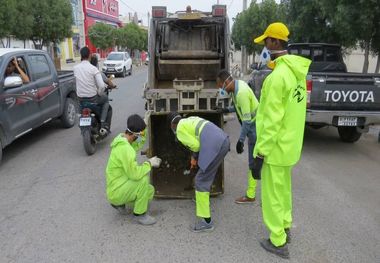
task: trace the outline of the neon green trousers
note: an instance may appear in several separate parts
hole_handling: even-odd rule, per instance
[[[291,174],[292,166],[275,166],[264,163],[262,168],[261,177],[262,210],[263,216],[263,220],[270,233],[270,239],[273,245],[278,246],[282,246],[286,241],[286,234],[284,229],[291,227],[292,221],[292,205],[291,182]]]
[[[153,199],[154,193],[154,187],[150,184],[149,180],[149,176],[144,176],[141,180],[137,181],[133,181],[131,180],[127,182],[127,191],[123,194],[125,194],[125,199],[126,205],[133,207],[133,212],[136,214],[142,214],[147,211],[149,202]]]
[[[256,185],[257,185],[256,181],[252,176],[251,170],[249,170],[247,174],[247,187],[246,196],[249,198],[255,198],[256,194]]]
[[[210,193],[208,192],[203,192],[195,191],[196,205],[196,214],[198,217],[205,218],[209,218],[211,217],[210,208],[210,203],[209,199]]]

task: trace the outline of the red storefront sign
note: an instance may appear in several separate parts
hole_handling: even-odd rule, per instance
[[[91,52],[97,52],[96,48],[93,46],[88,37],[88,31],[91,26],[98,22],[101,22],[109,24],[115,27],[121,27],[121,22],[119,19],[119,5],[118,1],[114,0],[83,0],[84,22],[84,27],[86,38],[85,36],[86,45],[90,48]],[[106,52],[99,52],[103,58],[110,50]]]

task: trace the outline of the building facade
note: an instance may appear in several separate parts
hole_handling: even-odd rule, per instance
[[[79,52],[81,47],[85,46],[84,22],[82,0],[71,0],[72,10],[73,21],[72,28],[72,38],[67,38],[63,41],[61,43],[59,47],[59,53],[61,60],[65,61],[69,61],[78,60],[80,56]]]
[[[93,53],[99,53],[101,57],[105,57],[110,50],[104,51],[98,50],[91,42],[88,36],[88,32],[90,27],[96,23],[100,22],[108,24],[115,27],[120,27],[123,25],[119,19],[119,5],[118,1],[114,0],[82,0],[84,19],[84,27],[85,41],[85,45],[88,46]]]

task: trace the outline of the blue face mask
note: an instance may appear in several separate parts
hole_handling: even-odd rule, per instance
[[[219,88],[219,95],[222,96],[226,96],[227,94],[226,90],[225,92],[225,87],[224,86],[221,88]]]
[[[226,81],[230,78],[232,78],[230,75],[224,82],[221,88],[219,88],[219,95],[222,96],[227,96],[228,94],[226,90],[226,88],[233,82],[231,81],[226,87]]]
[[[139,143],[142,142],[142,136],[140,135],[138,135],[135,141],[135,142]]]

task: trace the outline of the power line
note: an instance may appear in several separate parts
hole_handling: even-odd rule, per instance
[[[138,12],[127,4],[122,0],[119,1],[123,4],[128,8],[137,13],[138,13]]]

